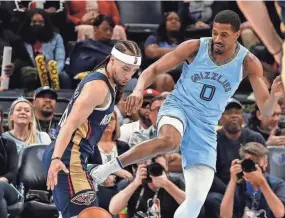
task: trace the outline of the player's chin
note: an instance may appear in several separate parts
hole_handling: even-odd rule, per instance
[[[222,49],[216,49],[213,51],[217,54],[223,54],[224,52],[224,50]]]

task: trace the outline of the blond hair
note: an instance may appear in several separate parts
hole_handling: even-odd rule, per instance
[[[28,124],[28,136],[26,140],[23,142],[27,145],[35,144],[38,143],[37,130],[36,120],[35,115],[32,104],[26,99],[22,97],[20,97],[11,104],[13,105],[11,105],[8,117],[8,121],[9,129],[10,131],[14,129],[14,122],[15,121],[11,120],[11,115],[13,114],[15,106],[19,103],[23,102],[27,103],[30,107],[31,109],[32,119],[31,123]]]

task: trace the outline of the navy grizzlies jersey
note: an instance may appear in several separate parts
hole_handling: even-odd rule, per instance
[[[86,157],[93,154],[94,148],[98,142],[101,138],[103,133],[111,119],[114,110],[115,100],[115,93],[112,87],[109,82],[108,78],[104,74],[97,72],[92,72],[81,81],[74,93],[72,98],[65,111],[59,123],[57,128],[55,137],[57,137],[61,127],[63,125],[72,109],[74,103],[80,94],[85,84],[91,81],[97,80],[101,80],[105,81],[109,88],[110,93],[109,98],[107,105],[103,108],[95,108],[88,118],[73,134],[70,142],[62,158],[62,160],[65,164],[69,165],[76,157],[86,163]],[[80,116],[80,114],[77,115]]]

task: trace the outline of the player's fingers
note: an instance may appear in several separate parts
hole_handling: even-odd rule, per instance
[[[128,108],[127,113],[129,115],[133,114],[132,113],[135,102],[135,99],[132,95],[129,100]]]
[[[126,102],[126,108],[125,108],[127,115],[129,112],[132,99],[132,96],[128,96]]]
[[[58,180],[57,176],[57,172],[54,172],[53,175],[53,183],[52,190],[54,190],[54,188],[57,184]]]
[[[61,163],[60,168],[62,170],[67,174],[69,173],[69,171],[63,163]]]
[[[48,175],[47,182],[47,186],[48,190],[50,190],[52,185],[53,177],[51,172],[49,170]]]

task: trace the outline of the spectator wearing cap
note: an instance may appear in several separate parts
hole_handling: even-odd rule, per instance
[[[43,144],[47,145],[51,143],[51,139],[47,133],[37,131],[36,126],[36,122],[35,115],[32,104],[26,99],[22,97],[20,97],[12,103],[8,116],[9,130],[1,135],[5,138],[12,140],[16,143],[18,153],[20,153],[25,147],[37,144]]]
[[[127,124],[122,125],[121,128],[121,135],[120,140],[125,142],[129,144],[130,140],[133,135],[134,132],[138,132],[141,130],[147,130],[152,124],[152,123],[149,116],[149,111],[148,107],[153,98],[160,95],[161,94],[157,91],[153,89],[147,89],[143,91],[144,96],[143,103],[141,107],[138,112],[139,119],[138,121]]]
[[[231,98],[228,102],[224,112],[222,115],[221,120],[222,128],[217,131],[217,155],[216,172],[213,184],[205,204],[206,209],[206,213],[209,217],[218,218],[220,217],[220,205],[227,185],[230,180],[230,170],[231,162],[235,159],[240,159],[239,155],[239,151],[242,146],[249,142],[257,142],[265,146],[266,144],[265,140],[263,139],[262,135],[247,128],[242,128],[243,122],[243,108],[241,103],[235,99]]]
[[[51,88],[47,86],[43,87],[41,87],[36,90],[34,96],[33,105],[35,112],[35,116],[37,124],[37,129],[44,132],[49,133],[50,129],[55,128],[57,124],[57,122],[54,118],[54,114],[56,109],[56,103],[58,95],[57,95],[56,91]]]

